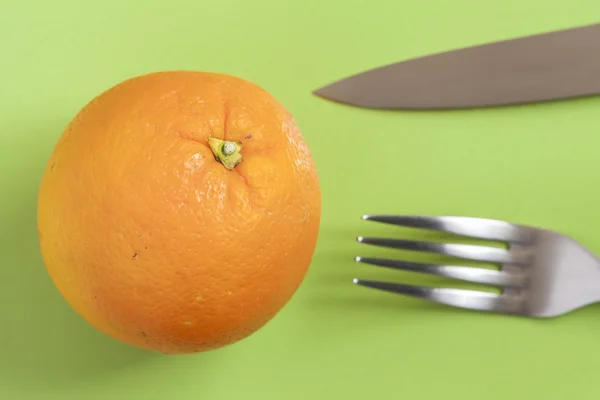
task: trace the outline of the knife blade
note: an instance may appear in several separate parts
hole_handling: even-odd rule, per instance
[[[332,101],[365,108],[386,109],[455,109],[503,106],[560,100],[598,95],[600,91],[600,23],[468,47],[420,57],[376,68],[345,78],[314,91],[315,95]]]

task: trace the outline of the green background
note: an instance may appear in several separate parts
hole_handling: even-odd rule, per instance
[[[555,320],[538,320],[468,312],[356,287],[350,283],[353,277],[441,283],[436,279],[356,265],[353,256],[394,254],[356,244],[356,235],[398,235],[402,231],[360,220],[362,213],[449,214],[498,218],[552,228],[574,236],[593,251],[600,253],[600,177],[599,144],[600,98],[512,108],[449,112],[384,112],[345,107],[312,96],[313,89],[362,70],[407,58],[500,39],[597,22],[600,15],[599,0],[546,1],[542,0],[464,1],[429,0],[295,0],[187,0],[130,2],[104,1],[33,0],[26,2],[4,2],[0,8],[0,309],[0,399],[377,399],[382,398],[539,399],[598,399],[600,383],[594,383],[600,369],[600,306],[591,306]],[[274,320],[252,337],[221,350],[189,356],[164,356],[125,346],[91,329],[62,299],[45,273],[39,252],[36,230],[36,195],[45,161],[67,122],[96,94],[131,76],[166,69],[190,69],[230,73],[254,81],[269,91],[294,113],[316,161],[323,189],[323,216],[319,240],[311,270],[299,292]]]

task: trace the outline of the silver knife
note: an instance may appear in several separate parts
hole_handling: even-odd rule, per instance
[[[329,100],[360,107],[380,109],[452,109],[475,108],[544,102],[591,96],[600,94],[600,23],[475,46],[426,56],[384,66],[351,76],[316,90],[314,94]]]

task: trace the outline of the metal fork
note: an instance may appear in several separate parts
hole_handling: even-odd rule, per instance
[[[555,317],[596,302],[600,302],[600,260],[580,244],[568,236],[549,230],[490,219],[450,216],[429,217],[425,216],[365,215],[364,220],[373,221],[407,227],[428,229],[466,237],[507,243],[507,248],[498,248],[490,246],[380,238],[358,237],[360,243],[397,249],[441,254],[459,259],[486,262],[500,265],[497,270],[468,266],[428,264],[381,258],[355,257],[357,262],[395,269],[436,275],[501,288],[500,294],[474,290],[417,286],[399,283],[354,279],[355,284],[462,308],[508,314],[515,314],[534,317]]]

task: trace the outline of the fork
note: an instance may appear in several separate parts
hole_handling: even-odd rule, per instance
[[[433,230],[460,236],[506,243],[505,249],[490,246],[383,238],[357,237],[359,243],[396,249],[441,254],[457,259],[478,261],[500,265],[498,269],[453,265],[430,264],[392,259],[364,257],[356,257],[356,262],[394,269],[435,275],[500,288],[500,293],[463,289],[420,286],[389,282],[355,279],[354,284],[431,301],[450,306],[474,310],[537,317],[555,317],[600,301],[600,260],[578,242],[567,236],[550,230],[491,219],[455,216],[364,215],[363,219],[392,225]]]

